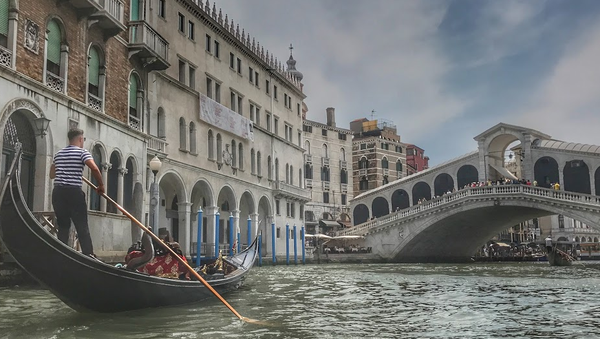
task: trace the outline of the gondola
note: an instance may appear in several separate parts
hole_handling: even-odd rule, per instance
[[[84,255],[64,244],[46,230],[34,216],[26,204],[20,186],[18,164],[19,154],[17,154],[2,186],[0,213],[0,236],[8,252],[22,268],[66,304],[77,311],[109,313],[194,303],[214,297],[210,290],[198,281],[163,278],[115,267]],[[239,288],[242,284],[255,261],[258,251],[258,243],[256,239],[249,247],[238,254],[224,260],[235,269],[231,272],[208,280],[210,285],[220,294]]]
[[[573,262],[575,259],[567,253],[559,249],[554,246],[551,251],[547,252],[548,261],[551,266],[571,266]]]

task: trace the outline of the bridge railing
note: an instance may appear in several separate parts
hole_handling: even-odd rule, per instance
[[[559,200],[591,204],[596,205],[600,205],[600,196],[569,192],[525,185],[501,185],[495,186],[471,187],[427,201],[424,203],[407,208],[355,226],[349,229],[338,232],[338,235],[363,235],[374,229],[378,228],[391,222],[397,220],[428,210],[434,209],[458,200],[473,196],[485,196],[494,195],[501,196],[521,193],[530,195],[550,198]]]

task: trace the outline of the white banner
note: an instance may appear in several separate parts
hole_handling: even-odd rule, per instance
[[[200,93],[200,119],[214,126],[243,138],[253,141],[253,122],[249,119],[246,118],[204,95]]]

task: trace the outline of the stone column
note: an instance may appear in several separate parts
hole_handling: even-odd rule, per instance
[[[560,189],[563,190],[565,189],[564,184],[564,173],[563,173],[565,165],[565,162],[561,162],[560,164],[559,162],[559,169],[558,167],[559,173],[559,179]]]
[[[7,46],[13,53],[11,61],[11,66],[10,66],[13,70],[16,69],[17,47],[17,34],[18,30],[19,14],[16,2],[13,0],[10,5],[8,16],[9,23],[8,28],[8,39]],[[37,32],[41,35],[42,32]]]
[[[112,169],[112,164],[110,163],[105,162],[101,164],[102,178],[104,185],[105,183],[105,188],[108,193],[108,170]],[[100,200],[100,208],[101,212],[106,212],[107,210],[107,203],[106,199],[102,198]]]
[[[590,168],[590,191],[592,195],[596,195],[595,186],[595,173],[593,168]]]
[[[117,203],[122,206],[123,206],[124,186],[124,175],[128,173],[128,172],[127,168],[119,168],[118,173],[118,177],[117,198]],[[117,214],[121,214],[123,213],[119,210],[118,209]]]
[[[522,143],[522,148],[521,152],[523,152],[523,157],[521,163],[521,173],[522,179],[528,179],[532,181],[536,179],[534,177],[533,164],[534,166],[532,152],[531,150],[532,138],[531,134],[525,134]],[[561,184],[562,187],[562,181]]]
[[[251,214],[250,217],[252,220],[252,231],[251,235],[255,238],[258,234],[259,228],[260,227],[259,222],[259,214],[257,213],[253,213],[255,214]],[[253,239],[248,239],[249,244]],[[263,223],[265,222],[264,220]]]
[[[206,217],[206,223],[207,233],[205,240],[203,236],[203,241],[205,244],[206,256],[214,256],[215,234],[215,215],[218,209],[217,206],[208,206],[203,209],[203,217]]]
[[[479,174],[478,172],[479,181],[487,181],[487,177],[486,179],[487,173],[487,147],[485,147],[485,140],[484,142],[483,140],[478,142],[479,158]]]
[[[192,204],[188,202],[177,203],[178,208],[179,230],[179,237],[178,241],[181,247],[182,252],[186,257],[190,257],[190,251],[191,237],[190,233],[191,229],[190,223],[191,217],[191,208]]]

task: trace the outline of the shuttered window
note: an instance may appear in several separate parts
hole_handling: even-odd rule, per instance
[[[138,84],[136,76],[133,73],[130,77],[130,81],[129,100],[129,107],[135,110],[137,109],[137,98]]]
[[[131,20],[134,21],[139,20],[139,0],[131,0],[131,7],[130,11],[131,15]]]
[[[60,27],[55,20],[51,20],[48,24],[48,33],[47,60],[55,64],[60,65],[61,57],[61,32]]]
[[[8,20],[9,4],[9,0],[0,0],[0,34],[7,36],[8,34]]]
[[[88,72],[89,82],[91,85],[98,86],[99,84],[99,73],[100,61],[98,51],[94,48],[90,48],[90,51],[88,63]]]

